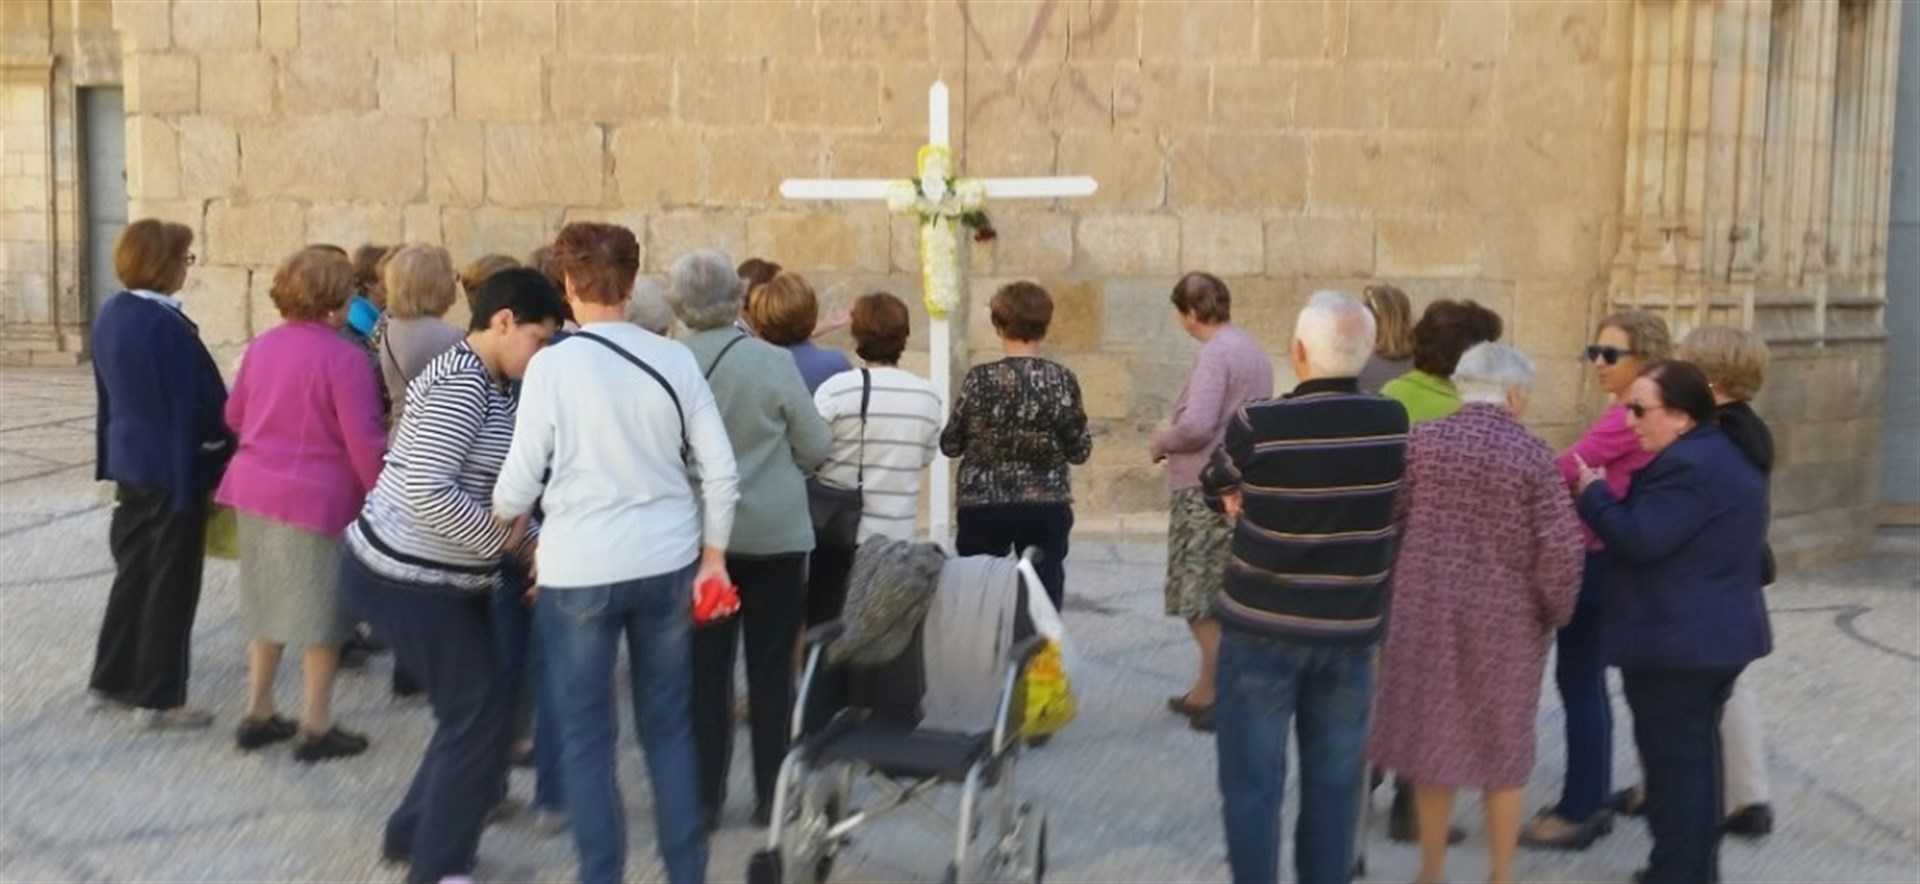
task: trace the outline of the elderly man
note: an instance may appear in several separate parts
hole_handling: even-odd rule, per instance
[[[1371,694],[1371,655],[1380,635],[1394,548],[1393,506],[1404,468],[1408,421],[1405,409],[1392,400],[1359,392],[1356,378],[1374,348],[1375,322],[1362,305],[1343,292],[1316,292],[1298,318],[1289,356],[1298,384],[1290,394],[1240,408],[1202,479],[1236,523],[1224,593],[1214,608],[1222,627],[1216,712],[1218,770],[1230,865],[1237,884],[1278,880],[1278,830],[1285,776],[1288,729],[1297,715],[1301,763],[1301,806],[1296,835],[1296,869],[1302,884],[1350,881]]]
[[[735,459],[715,399],[690,351],[625,321],[640,251],[632,232],[610,224],[567,224],[555,244],[555,258],[581,331],[536,356],[526,370],[513,442],[493,493],[494,512],[504,520],[519,519],[540,500],[545,522],[538,540],[536,625],[546,662],[542,690],[550,692],[561,722],[569,815],[580,857],[579,879],[587,884],[620,881],[624,875],[627,827],[616,779],[613,669],[621,643],[628,645],[635,721],[650,769],[659,846],[670,882],[681,884],[703,881],[707,858],[690,710],[693,586],[709,579],[727,580],[726,549],[738,496]],[[697,467],[701,494],[696,498],[688,466]]]

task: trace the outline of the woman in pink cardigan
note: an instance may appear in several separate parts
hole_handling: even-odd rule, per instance
[[[362,351],[338,334],[353,287],[353,265],[342,253],[323,247],[306,247],[283,263],[274,276],[270,296],[286,321],[250,344],[224,413],[240,444],[216,498],[238,512],[242,616],[249,635],[249,703],[235,739],[244,752],[301,736],[295,759],[310,762],[360,754],[369,746],[366,738],[333,725],[330,700],[342,642],[352,624],[339,605],[337,585],[340,534],[356,515],[382,469],[386,445],[378,383]],[[285,646],[304,646],[305,710],[299,726],[276,715],[273,682]]]

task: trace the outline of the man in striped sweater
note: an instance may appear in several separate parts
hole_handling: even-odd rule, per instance
[[[1289,358],[1300,383],[1286,396],[1249,404],[1233,419],[1201,480],[1237,523],[1223,593],[1214,611],[1222,626],[1216,711],[1218,770],[1230,864],[1237,884],[1277,881],[1279,821],[1285,776],[1288,728],[1297,717],[1302,799],[1296,839],[1296,877],[1303,884],[1350,881],[1372,686],[1371,656],[1382,626],[1395,540],[1393,508],[1404,465],[1408,417],[1398,402],[1358,391],[1356,377],[1374,346],[1375,323],[1364,307],[1344,293],[1316,292],[1298,318]]]

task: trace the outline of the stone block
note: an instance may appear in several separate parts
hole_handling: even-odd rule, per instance
[[[863,206],[856,208],[810,212],[781,211],[756,214],[747,221],[747,254],[769,256],[784,266],[804,272],[820,270],[886,273],[889,269],[889,217],[883,207]]]
[[[204,252],[206,259],[215,264],[276,265],[307,241],[305,234],[305,210],[299,203],[283,199],[250,202],[216,200],[209,204],[207,211],[207,239]]]
[[[1509,36],[1511,4],[1502,0],[1453,0],[1448,3],[1441,39],[1440,51],[1443,57],[1453,61],[1482,62],[1498,60],[1506,56]]]
[[[486,134],[486,188],[488,201],[503,206],[598,205],[604,197],[605,161],[603,130],[594,124],[549,124],[545,126],[489,125]]]
[[[1610,72],[1603,68],[1585,65],[1513,62],[1500,66],[1495,86],[1500,117],[1503,124],[1512,131],[1529,133],[1546,132],[1587,133],[1600,128],[1607,121],[1611,104]]]
[[[1588,292],[1584,286],[1575,283],[1564,285],[1522,286],[1515,295],[1513,312],[1507,319],[1509,341],[1543,359],[1573,359],[1588,342],[1593,333],[1591,315],[1596,292]],[[1540,389],[1574,389],[1578,387],[1552,388],[1536,385]],[[1587,366],[1581,365],[1582,371],[1589,371]]]
[[[196,248],[203,259],[208,255],[205,250],[206,236],[205,211],[206,201],[198,199],[167,200],[163,199],[143,199],[136,197],[129,201],[129,218],[152,218],[186,225],[195,232]]]
[[[1036,0],[1004,0],[994,3],[934,4],[933,16],[934,53],[937,61],[959,63],[968,52],[975,58],[1004,59],[1017,66],[1032,60],[1065,57],[1069,49],[1067,33],[1070,16],[1058,14],[1066,5]]]
[[[1247,210],[1287,210],[1304,206],[1307,198],[1308,166],[1306,140],[1300,136],[1254,135],[1217,131],[1203,135],[1189,133],[1174,140],[1167,204],[1184,211],[1199,207]]]
[[[1491,139],[1479,148],[1484,157],[1462,166],[1500,169],[1499,179],[1477,176],[1452,181],[1453,206],[1494,209],[1615,211],[1625,167],[1625,139],[1599,132],[1576,133],[1538,131]],[[1568,175],[1567,169],[1595,170],[1592,174]],[[1467,146],[1464,142],[1454,142],[1455,149]]]
[[[199,86],[197,56],[182,52],[140,52],[132,55],[130,63],[126,66],[125,111],[129,114],[156,114],[191,113],[197,109]]]
[[[1099,184],[1098,190],[1091,197],[1075,200],[1073,205],[1100,208],[1149,209],[1163,205],[1166,197],[1165,157],[1156,136],[1145,134],[1072,132],[1061,135],[1059,146],[1059,167],[1066,174],[1093,176]]]
[[[685,129],[655,125],[625,125],[617,131],[612,142],[613,162],[621,200],[625,203],[644,206],[661,206],[697,203],[703,192],[703,157],[699,134]]]
[[[1599,213],[1560,209],[1541,209],[1536,211],[1503,212],[1481,219],[1482,234],[1488,243],[1484,252],[1484,268],[1492,275],[1513,278],[1548,276],[1592,278],[1606,267],[1609,255],[1607,248],[1607,219]]]
[[[485,125],[477,122],[441,119],[428,123],[425,167],[428,199],[436,203],[460,206],[476,206],[484,200],[485,164]]]
[[[502,51],[518,53],[541,53],[550,51],[557,46],[558,25],[557,4],[548,2],[481,2],[478,8],[478,45],[483,52]]]
[[[1233,294],[1234,323],[1262,342],[1274,362],[1276,373],[1276,391],[1289,390],[1293,382],[1286,356],[1300,311],[1305,305],[1311,292],[1319,288],[1336,286],[1327,280],[1277,279],[1269,277],[1237,277],[1224,280]]]
[[[1262,219],[1255,215],[1231,215],[1207,213],[1187,213],[1182,216],[1182,269],[1188,271],[1205,271],[1220,276],[1260,274],[1265,269]]]
[[[258,41],[261,49],[283,51],[295,49],[299,45],[300,27],[300,4],[296,2],[271,2],[259,2]]]
[[[273,114],[277,75],[274,55],[262,52],[218,52],[201,55],[200,112],[230,117],[263,117]]]
[[[172,199],[179,197],[181,180],[177,133],[169,123],[153,115],[139,115],[127,119],[128,166],[126,184],[129,197],[139,199]]]
[[[248,310],[248,325],[250,335],[256,337],[270,330],[282,322],[282,318],[271,298],[271,282],[276,268],[270,264],[245,268],[248,276],[248,289],[246,298]],[[216,361],[224,367],[230,380],[237,372],[239,359],[221,359],[216,353]]]
[[[666,272],[674,260],[696,249],[719,249],[738,262],[748,255],[748,222],[746,213],[735,211],[677,210],[652,214],[649,218],[646,247],[647,271],[657,273]]]
[[[829,174],[833,177],[874,178],[905,178],[914,176],[918,148],[926,142],[924,136],[883,134],[879,135],[846,135],[832,138],[828,143]]]
[[[1078,269],[1092,274],[1114,276],[1179,273],[1180,221],[1174,216],[1130,214],[1126,215],[1085,215],[1080,217],[1076,233],[1076,256]]]
[[[544,114],[542,63],[538,56],[506,53],[472,54],[455,55],[455,112],[459,118],[497,122],[538,122]]]
[[[1343,66],[1335,68],[1315,68],[1299,70],[1294,86],[1293,119],[1298,128],[1320,130],[1378,130],[1386,124],[1387,99],[1383,89],[1399,74],[1388,74],[1377,69]]]
[[[1042,277],[1036,280],[1051,296],[1054,308],[1046,341],[1049,351],[1070,354],[1093,354],[1100,350],[1105,325],[1104,320],[1105,299],[1101,283],[1094,280],[1071,277]],[[988,302],[982,301],[980,306],[985,307]]]
[[[559,224],[553,226],[552,232],[556,238],[559,232],[565,225],[578,222],[607,224],[623,228],[634,234],[641,251],[641,265],[645,266],[645,251],[647,243],[648,212],[632,209],[569,208],[564,211]]]
[[[1180,341],[1188,340],[1173,321],[1174,314],[1169,301],[1171,289],[1178,280],[1172,276],[1109,278],[1104,285],[1103,330],[1102,349],[1110,351],[1172,351],[1167,357],[1183,360],[1190,356],[1191,346],[1182,351]]]
[[[314,204],[307,209],[306,238],[308,242],[331,243],[350,249],[361,243],[396,243],[404,241],[403,211],[398,206],[379,204],[357,203],[353,204]]]
[[[369,111],[378,105],[375,60],[368,56],[331,49],[315,49],[310,43],[308,48],[285,56],[281,64],[281,109],[283,113],[298,115],[320,114],[341,111]]]
[[[1329,0],[1309,0],[1305,2],[1262,5],[1259,25],[1261,54],[1264,59],[1290,61],[1310,61],[1338,57],[1334,49],[1334,38],[1337,33],[1343,48],[1347,20],[1346,3]]]
[[[1385,276],[1469,277],[1478,275],[1481,265],[1482,229],[1475,218],[1452,216],[1417,221],[1381,220],[1378,226],[1377,271]]]
[[[190,116],[177,119],[181,165],[180,186],[183,194],[193,197],[211,197],[226,196],[240,184],[238,135],[228,122],[220,118],[203,116]]]
[[[561,4],[560,21],[563,48],[570,54],[580,53],[614,55],[651,54],[670,54],[682,52],[695,43],[695,5],[689,2],[653,2],[638,4],[620,0],[591,0]]]
[[[407,242],[439,245],[443,243],[441,211],[439,207],[427,204],[410,204],[402,208],[402,239]]]
[[[1265,225],[1265,267],[1267,274],[1276,276],[1333,277],[1364,277],[1374,274],[1376,245],[1374,224],[1370,221],[1312,217],[1271,218]]]
[[[1206,59],[1213,61],[1251,60],[1256,57],[1256,42],[1260,34],[1258,23],[1259,6],[1251,0],[1216,0],[1208,3],[1148,3],[1142,8],[1141,53],[1143,57],[1181,60]]]
[[[362,200],[404,203],[420,192],[423,179],[423,122],[396,118],[367,118],[368,125],[352,125],[335,118],[305,117],[250,124],[240,129],[242,185],[252,194],[319,200]],[[335,176],[316,173],[326,169],[351,170],[351,174]]]
[[[1019,89],[1031,112],[1045,122],[1046,127],[1055,131],[1092,131],[1111,135],[1114,84],[1119,75],[1117,68],[1110,62],[1087,63],[1030,65],[1022,71]]]
[[[813,56],[817,49],[814,4],[800,0],[768,0],[755,3],[701,3],[696,10],[697,45],[701,55],[747,57]]]
[[[690,123],[724,126],[751,126],[763,124],[767,118],[767,69],[764,60],[723,60],[700,57],[684,57],[677,60],[675,107],[679,120]]]
[[[378,104],[383,113],[401,116],[428,118],[441,118],[451,116],[453,111],[453,68],[451,56],[443,53],[403,56],[383,56],[378,59]]]
[[[1477,136],[1428,134],[1379,136],[1353,134],[1316,133],[1312,137],[1311,201],[1314,211],[1460,211],[1478,207],[1488,197],[1475,190],[1488,167],[1486,142]]]
[[[1348,55],[1353,58],[1398,61],[1416,61],[1436,57],[1449,9],[1448,4],[1426,0],[1370,0],[1349,5],[1348,15]]]
[[[553,117],[565,121],[621,122],[659,121],[669,114],[673,90],[673,74],[670,61],[663,58],[606,59],[605,58],[557,58],[549,66],[549,99]]]
[[[125,36],[129,51],[143,51],[162,50],[171,46],[171,12],[167,3],[150,0],[112,0],[112,27]]]
[[[1582,404],[1586,397],[1579,395],[1583,384],[1591,379],[1591,370],[1585,367],[1568,351],[1536,351],[1522,347],[1535,362],[1536,375],[1533,387],[1534,393],[1529,401],[1526,417],[1528,421],[1549,424],[1578,424],[1583,419]]]
[[[995,242],[995,265],[1000,272],[1015,274],[1061,273],[1073,266],[1073,216],[1063,212],[1022,210],[995,211],[990,216],[998,236]]]
[[[187,281],[178,295],[188,306],[203,343],[210,347],[245,343],[251,336],[249,316],[250,285],[249,272],[245,267],[227,266],[196,266],[188,275]]]
[[[1455,65],[1404,69],[1397,72],[1386,85],[1388,126],[1395,129],[1435,130],[1458,129],[1477,130],[1487,128],[1493,120],[1493,72],[1487,67],[1464,67]]]
[[[1297,70],[1270,64],[1215,65],[1213,70],[1211,119],[1216,126],[1245,130],[1284,129],[1291,126],[1294,84]]]
[[[906,138],[908,133],[925,133],[928,121],[928,89],[941,75],[940,69],[932,64],[920,63],[892,63],[881,67],[881,110],[883,130]],[[951,107],[950,123],[956,136],[965,125],[964,114],[959,113],[963,106],[956,104]],[[924,135],[913,136],[917,143],[925,143]]]
[[[822,56],[838,59],[925,61],[931,54],[929,4],[904,3],[893,0],[844,0],[818,6],[818,31]]]
[[[487,206],[476,209],[447,208],[442,211],[442,230],[445,243],[457,266],[485,254],[500,253],[515,256],[524,256],[552,239],[546,213],[538,209],[517,209]]]
[[[395,5],[395,43],[401,51],[419,52],[438,51],[461,52],[473,50],[477,44],[477,8],[474,0],[411,0]]]
[[[1607,19],[1612,4],[1606,0],[1568,0],[1568,2],[1546,3],[1519,2],[1511,5],[1509,56],[1514,59],[1561,65],[1594,63],[1606,59]]]
[[[227,0],[176,0],[171,4],[173,46],[194,51],[217,50],[226,51],[255,49],[258,45],[258,8],[256,3]]]
[[[1117,128],[1148,132],[1173,132],[1205,127],[1210,121],[1210,83],[1208,73],[1197,66],[1166,60],[1118,61],[1115,72],[1113,108],[1113,119]]]
[[[1142,53],[1140,41],[1142,8],[1153,4],[1130,0],[1107,0],[1107,2],[1084,4],[1070,4],[1066,9],[1069,50],[1068,57],[1078,60],[1111,60],[1138,59]]]
[[[774,65],[768,84],[771,119],[775,124],[795,127],[873,129],[880,125],[880,71],[874,64],[823,65],[813,60],[802,61],[782,59]]]
[[[394,48],[396,6],[427,5],[419,0],[409,0],[397,4],[392,0],[299,0],[301,44],[311,52],[324,50],[378,53]]]
[[[1133,380],[1124,357],[1113,354],[1091,353],[1056,354],[1058,359],[1075,374],[1080,386],[1085,411],[1089,420],[1125,420],[1131,411]]]
[[[779,202],[777,189],[780,181],[789,177],[817,177],[824,169],[823,145],[818,136],[806,133],[776,131],[761,129],[741,132],[711,133],[703,140],[708,162],[707,201],[724,205],[759,205]]]

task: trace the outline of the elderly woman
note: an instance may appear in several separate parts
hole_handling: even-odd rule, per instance
[[[1459,396],[1449,380],[1462,353],[1474,344],[1500,340],[1504,324],[1498,315],[1473,301],[1440,300],[1429,305],[1412,331],[1412,370],[1382,385],[1378,392],[1400,402],[1407,410],[1411,421],[1415,424],[1448,416],[1458,410],[1461,404]]]
[[[384,283],[384,270],[387,259],[395,252],[394,247],[368,243],[355,248],[353,256],[354,289],[345,311],[342,332],[363,343],[371,342],[387,308],[387,293]]]
[[[242,620],[250,637],[248,710],[235,735],[241,750],[252,750],[295,737],[297,725],[275,715],[273,682],[285,646],[304,647],[305,705],[295,758],[306,763],[364,753],[367,738],[332,725],[331,698],[341,645],[351,631],[338,597],[339,538],[380,476],[386,447],[379,390],[359,350],[338,335],[353,284],[353,265],[332,251],[309,246],[288,258],[274,274],[270,295],[285,321],[250,344],[224,414],[239,438],[238,450],[221,486],[217,500],[237,510]]]
[[[410,863],[409,881],[428,882],[471,873],[481,831],[502,787],[518,687],[513,677],[502,677],[491,596],[510,577],[502,561],[532,555],[526,520],[503,525],[490,515],[488,498],[512,440],[517,404],[510,387],[559,326],[559,297],[545,277],[532,270],[508,270],[492,276],[475,290],[469,333],[428,364],[409,387],[410,410],[399,427],[385,472],[346,536],[342,576],[347,597],[391,642],[397,659],[419,678],[435,710],[436,730],[406,796],[387,822],[382,851],[391,860]],[[523,577],[513,589],[516,595],[528,589]]]
[[[1532,768],[1541,677],[1553,632],[1570,619],[1580,582],[1582,543],[1579,522],[1559,480],[1552,450],[1519,423],[1535,373],[1530,359],[1504,344],[1482,343],[1465,352],[1451,378],[1464,403],[1454,415],[1415,426],[1409,441],[1406,473],[1397,502],[1400,542],[1369,751],[1371,761],[1413,783],[1421,853],[1418,882],[1443,881],[1454,791],[1465,786],[1484,790],[1492,882],[1511,882],[1526,783]]]
[[[1040,355],[1053,313],[1052,298],[1041,286],[1021,280],[1002,287],[990,300],[990,319],[1007,357],[972,369],[966,374],[940,443],[946,456],[960,459],[956,551],[961,555],[1002,555],[1031,546],[1042,552],[1037,571],[1057,611],[1063,603],[1066,561],[1073,522],[1070,466],[1087,463],[1093,448],[1080,387],[1073,371]]]
[[[482,256],[470,262],[459,271],[459,280],[464,297],[470,299],[484,281],[496,273],[521,266],[517,260],[507,255],[494,253]]]
[[[1366,286],[1363,292],[1363,304],[1375,318],[1377,333],[1375,350],[1358,377],[1359,388],[1364,392],[1377,393],[1388,382],[1406,373],[1413,368],[1414,340],[1410,301],[1403,291],[1391,285],[1376,284]]]
[[[1185,620],[1200,652],[1197,676],[1186,692],[1168,699],[1169,709],[1187,717],[1194,730],[1211,731],[1220,625],[1210,614],[1223,585],[1233,530],[1225,516],[1207,503],[1199,478],[1212,453],[1223,441],[1227,425],[1245,402],[1270,398],[1273,393],[1273,364],[1257,340],[1231,323],[1231,294],[1225,283],[1211,273],[1189,273],[1173,287],[1170,298],[1176,321],[1187,334],[1201,343],[1195,362],[1167,422],[1149,437],[1149,458],[1166,466],[1172,500],[1169,526],[1165,605],[1167,614]]]
[[[1577,505],[1588,525],[1605,541],[1615,563],[1607,584],[1605,659],[1620,669],[1646,779],[1646,812],[1653,841],[1649,866],[1634,878],[1647,884],[1719,881],[1718,851],[1723,821],[1719,730],[1724,705],[1744,667],[1771,652],[1771,633],[1761,585],[1769,514],[1766,476],[1715,423],[1713,394],[1705,374],[1688,362],[1651,364],[1630,386],[1625,402],[1631,433],[1654,458],[1639,471],[1624,497],[1611,490],[1607,468],[1580,465]]]
[[[1522,835],[1522,843],[1534,848],[1583,850],[1612,830],[1613,816],[1607,805],[1610,797],[1613,747],[1612,705],[1606,682],[1602,643],[1602,625],[1610,564],[1605,544],[1589,529],[1582,587],[1573,618],[1556,636],[1555,681],[1565,710],[1566,778],[1559,801],[1533,818]],[[1639,445],[1627,422],[1626,393],[1645,364],[1666,357],[1671,346],[1667,326],[1658,316],[1642,311],[1628,311],[1605,316],[1585,356],[1611,403],[1584,436],[1558,458],[1558,467],[1570,490],[1578,480],[1580,462],[1607,470],[1607,482],[1616,497],[1627,494],[1631,477],[1653,457]]]
[[[416,243],[398,247],[387,263],[384,279],[388,308],[385,328],[376,351],[391,407],[389,424],[396,427],[403,423],[408,387],[430,361],[462,340],[462,332],[442,319],[458,297],[456,276],[447,250],[438,246]]]
[[[108,539],[116,571],[105,609],[89,684],[90,697],[99,705],[143,710],[148,726],[205,728],[213,722],[210,713],[186,706],[192,624],[201,590],[208,493],[217,483],[234,446],[222,416],[228,393],[215,363],[177,297],[195,260],[190,227],[144,218],[129,225],[120,236],[114,252],[115,271],[127,289],[108,298],[99,308],[91,336],[97,396],[96,478],[117,483]]]
[[[812,342],[819,319],[818,299],[812,287],[797,273],[779,273],[769,281],[751,288],[744,315],[754,333],[762,340],[788,350],[798,368],[811,396],[827,378],[851,370],[852,366],[843,352],[819,347]]]
[[[665,286],[655,280],[642,278],[636,280],[626,311],[629,322],[658,336],[669,337],[675,320],[672,306],[667,302]]]
[[[710,830],[717,827],[724,804],[732,746],[733,671],[736,649],[744,632],[757,824],[768,824],[778,770],[787,752],[792,698],[793,642],[803,620],[808,554],[816,545],[808,512],[805,477],[827,459],[833,437],[816,409],[794,360],[786,351],[734,328],[746,289],[729,258],[716,251],[699,251],[680,258],[673,267],[669,298],[690,335],[685,341],[710,384],[738,465],[740,497],[727,547],[727,570],[740,590],[741,616],[696,631],[693,641],[694,667],[693,714],[702,778],[705,819]],[[803,279],[787,283],[804,289]],[[768,285],[780,285],[785,272]]]

